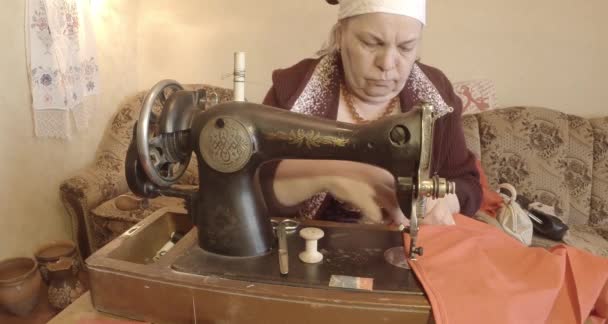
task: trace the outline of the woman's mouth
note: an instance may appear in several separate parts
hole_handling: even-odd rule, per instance
[[[377,80],[371,79],[367,81],[371,84],[369,85],[380,87],[389,87],[394,85],[394,81],[390,80]]]

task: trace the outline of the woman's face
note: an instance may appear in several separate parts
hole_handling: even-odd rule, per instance
[[[371,13],[348,18],[343,21],[338,32],[338,40],[340,47],[345,76],[345,82],[349,90],[361,100],[370,104],[386,102],[396,96],[404,87],[416,58],[419,41],[423,25],[416,19],[400,15],[381,13]]]

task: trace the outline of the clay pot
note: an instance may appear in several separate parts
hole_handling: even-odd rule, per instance
[[[79,271],[81,267],[77,252],[76,245],[71,240],[61,240],[57,241],[52,241],[41,246],[37,250],[34,255],[39,265],[40,272],[44,281],[48,285],[49,282],[47,265],[50,263],[55,263],[62,257],[70,257],[76,262],[76,266]]]
[[[84,288],[78,277],[78,268],[77,268],[73,258],[67,257],[61,257],[57,262],[48,264],[47,266],[49,279],[48,296],[49,303],[54,307],[60,310],[63,309],[69,305],[84,293]]]
[[[0,305],[13,314],[20,316],[26,316],[33,310],[38,303],[39,299],[39,292],[42,282],[40,274],[37,270],[37,262],[32,258],[23,258],[12,258],[0,262]]]

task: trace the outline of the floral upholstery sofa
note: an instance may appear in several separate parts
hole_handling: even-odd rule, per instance
[[[482,167],[487,176],[490,187],[495,188],[501,183],[509,183],[515,186],[519,194],[530,200],[540,202],[553,207],[556,213],[570,228],[563,241],[592,253],[608,257],[608,117],[603,118],[587,119],[540,107],[511,107],[462,116],[468,146],[481,162]],[[560,243],[534,236],[533,245],[547,247]]]
[[[181,199],[170,197],[160,197],[148,200],[138,208],[126,210],[118,208],[115,202],[120,195],[129,195],[135,197],[130,191],[125,178],[124,163],[126,152],[131,140],[134,125],[138,118],[140,110],[146,91],[142,91],[124,100],[110,122],[98,149],[93,164],[61,183],[60,188],[60,197],[72,221],[73,227],[73,237],[77,240],[80,251],[84,258],[156,210],[164,206],[184,204]],[[213,95],[221,103],[232,99],[232,90],[208,85],[184,85],[184,89],[205,89],[208,95]],[[196,159],[192,159],[184,175],[180,179],[179,184],[186,185],[194,185],[198,184]],[[158,102],[153,110],[157,113],[160,109]]]
[[[532,107],[512,107],[495,110],[490,110],[462,116],[468,146],[480,160],[492,188],[497,188],[498,184],[508,182],[515,186],[519,193],[529,199],[542,202],[554,208],[558,216],[570,226],[570,232],[564,237],[565,242],[599,255],[608,256],[608,118],[585,119],[544,108]],[[160,207],[184,203],[177,198],[161,197],[149,200],[149,205],[126,211],[116,207],[116,198],[121,195],[133,195],[129,192],[124,173],[124,160],[134,124],[137,119],[145,92],[141,92],[125,100],[112,120],[100,145],[94,163],[60,185],[60,194],[68,213],[73,218],[74,232],[84,257],[96,250]],[[198,185],[196,159],[192,160],[185,175],[180,180],[181,184]],[[217,93],[220,102],[229,100],[233,97],[230,89],[199,85],[186,88],[202,87]],[[535,236],[533,243],[538,246],[549,247],[558,243]]]

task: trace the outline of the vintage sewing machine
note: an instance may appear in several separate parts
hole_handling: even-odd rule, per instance
[[[417,280],[404,261],[407,256],[412,263],[424,253],[418,241],[419,205],[423,197],[441,197],[454,191],[454,185],[444,179],[429,174],[433,123],[438,116],[429,105],[424,105],[407,113],[392,116],[364,125],[355,125],[320,119],[270,107],[236,100],[206,109],[204,90],[186,91],[176,81],[164,80],[155,85],[146,96],[132,142],[127,154],[126,171],[130,190],[143,197],[162,195],[184,197],[187,210],[161,210],[150,216],[86,260],[90,271],[93,302],[97,309],[132,318],[156,322],[310,322],[314,320],[359,323],[381,320],[386,321],[412,320],[425,323],[432,320],[429,305]],[[409,228],[393,228],[383,225],[344,224],[318,221],[293,221],[275,218],[269,214],[255,174],[263,163],[278,159],[325,159],[358,161],[382,167],[394,175],[400,207],[411,223]],[[193,152],[198,160],[200,184],[198,188],[186,190],[174,186],[187,167]],[[156,252],[176,231],[184,235],[159,259]],[[384,257],[389,250],[402,255],[401,263]],[[158,115],[153,112],[154,102],[161,101],[162,109]],[[404,251],[403,232],[407,232],[409,251]]]

